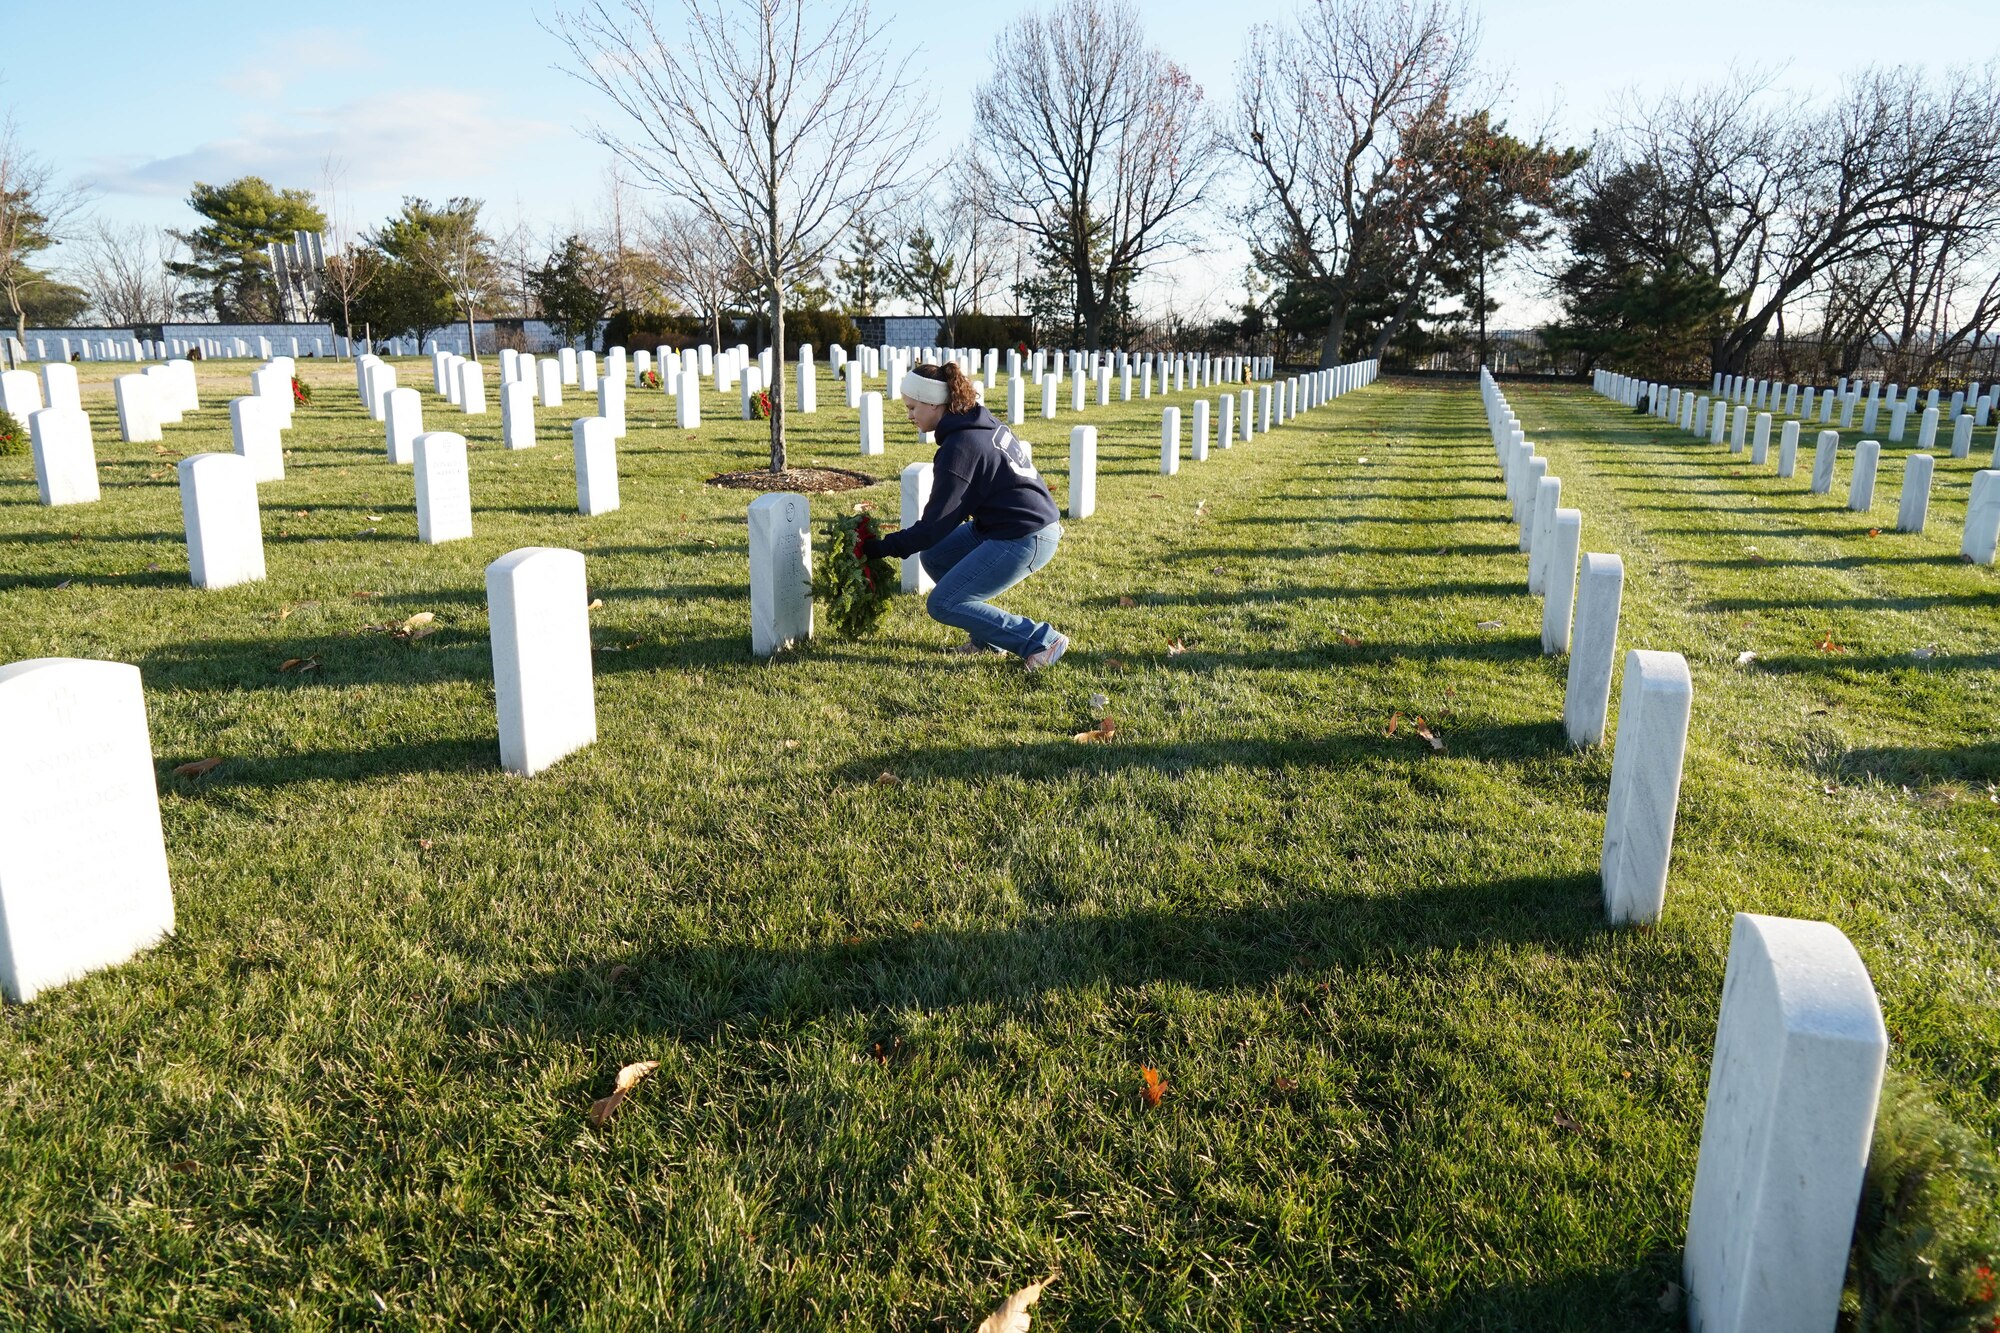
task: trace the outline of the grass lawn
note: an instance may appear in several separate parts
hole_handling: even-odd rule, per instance
[[[565,409],[543,409],[539,449],[501,452],[498,413],[465,419],[430,394],[427,361],[399,362],[434,426],[469,436],[476,537],[436,549],[416,543],[410,471],[391,467],[344,364],[301,364],[319,394],[288,436],[287,480],[261,488],[269,581],[208,594],[188,586],[173,457],[229,447],[226,398],[247,391],[248,362],[202,365],[203,410],[155,446],[118,443],[106,368],[86,368],[104,501],[42,509],[26,458],[0,459],[0,662],[52,655],[117,659],[143,668],[180,921],[175,938],[141,958],[0,1014],[0,1326],[966,1329],[1011,1290],[1058,1268],[1038,1328],[1678,1328],[1659,1296],[1677,1272],[1732,912],[1829,919],[1855,940],[1882,997],[1894,1070],[1991,1143],[2000,1140],[1999,575],[1955,556],[1972,464],[1941,458],[1928,536],[1890,534],[1901,448],[1888,445],[1872,517],[1825,497],[1574,387],[1505,386],[1584,520],[1583,548],[1626,558],[1622,645],[1686,653],[1697,691],[1667,912],[1657,929],[1607,929],[1595,879],[1610,752],[1571,753],[1560,728],[1565,662],[1546,658],[1474,386],[1384,381],[1167,479],[1158,475],[1158,410],[1193,393],[1099,409],[1099,513],[1070,528],[1054,564],[1002,601],[1072,634],[1072,653],[1047,674],[945,652],[955,639],[907,598],[868,641],[820,640],[769,665],[750,656],[744,509],[751,497],[701,480],[764,459],[763,428],[711,393],[698,434],[673,429],[670,398],[632,391],[617,513],[578,517]],[[589,560],[600,742],[531,781],[498,772],[482,567],[521,545],[573,546]],[[822,520],[863,499],[894,514],[897,469],[928,454],[891,405],[887,458],[859,460],[854,417],[824,374],[817,417],[795,419],[794,459],[873,470],[884,484],[812,501]],[[662,1062],[601,1131],[584,1119],[623,1063]],[[1060,497],[1072,415],[1023,427]],[[1074,745],[1100,692],[1120,728],[1110,745]],[[425,611],[438,632],[407,643],[363,628]],[[1443,752],[1388,721],[1422,715]],[[1167,1080],[1159,1106],[1140,1096],[1142,1065]],[[198,780],[168,770],[208,756],[224,762]]]

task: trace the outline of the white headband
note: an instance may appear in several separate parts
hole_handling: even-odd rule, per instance
[[[946,382],[919,375],[913,371],[906,373],[901,382],[901,393],[905,397],[933,405],[944,405],[949,402],[950,392]]]

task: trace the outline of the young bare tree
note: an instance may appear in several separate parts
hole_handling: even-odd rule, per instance
[[[898,225],[896,237],[879,254],[889,289],[941,322],[945,342],[956,344],[958,317],[977,309],[999,282],[1005,257],[997,241],[998,226],[984,202],[977,173],[961,172],[956,175],[949,194],[939,204],[926,201]]]
[[[732,293],[738,289],[743,262],[724,229],[705,215],[684,212],[659,214],[648,222],[651,264],[646,265],[666,302],[696,314],[709,326],[711,346],[723,347],[721,322]]]
[[[68,266],[89,298],[93,312],[107,325],[127,325],[164,322],[174,319],[185,284],[167,269],[170,237],[162,231],[135,223],[122,225],[99,220],[82,236]]]
[[[341,198],[346,165],[330,155],[323,160],[321,193],[328,223],[322,237],[324,265],[319,288],[317,314],[332,323],[337,317],[343,336],[353,345],[355,308],[373,284],[382,267],[382,253],[362,243]]]
[[[1475,24],[1459,0],[1311,0],[1301,12],[1299,29],[1254,28],[1239,72],[1234,149],[1252,170],[1256,194],[1244,218],[1253,231],[1253,250],[1262,266],[1311,291],[1328,313],[1320,363],[1338,365],[1351,311],[1359,299],[1386,291],[1391,274],[1410,262],[1412,166],[1421,162],[1419,145],[1457,115],[1474,77]]]
[[[24,341],[29,310],[38,297],[61,286],[50,274],[35,265],[36,257],[62,239],[65,229],[77,219],[83,200],[81,190],[59,182],[53,167],[23,144],[11,112],[0,123],[0,291],[13,324],[15,340]],[[14,343],[1,338],[10,365]]]
[[[1152,259],[1194,241],[1193,223],[1220,158],[1220,138],[1200,88],[1184,70],[1146,43],[1137,7],[1131,0],[1057,0],[1049,14],[1029,13],[1015,20],[997,36],[989,63],[995,73],[975,93],[975,143],[988,190],[987,205],[994,219],[1027,232],[1060,258],[1074,286],[1075,313],[1086,345],[1100,347],[1108,318]]]
[[[621,115],[621,133],[595,126],[592,135],[677,206],[706,218],[726,237],[733,253],[761,277],[777,363],[785,358],[784,303],[795,283],[819,275],[845,224],[912,179],[911,156],[923,134],[922,120],[908,112],[906,63],[893,57],[881,29],[871,23],[865,0],[679,0],[684,32],[663,27],[649,0],[587,0],[559,12],[550,32],[569,49],[572,75],[604,95]],[[786,470],[784,375],[771,386],[771,470]]]

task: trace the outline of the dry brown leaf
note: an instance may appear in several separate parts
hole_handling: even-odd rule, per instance
[[[1187,651],[1186,645],[1182,639],[1176,639],[1167,646],[1167,652],[1170,657],[1179,655]]]
[[[1867,534],[1870,537],[1879,537],[1881,530],[1878,528],[1870,528]]]
[[[170,771],[175,775],[191,778],[199,778],[214,770],[224,761],[218,757],[211,757],[178,765]]]
[[[1484,620],[1477,623],[1477,628],[1488,631],[1496,631],[1504,628],[1503,622],[1496,620]]]
[[[1141,1066],[1141,1096],[1148,1107],[1159,1107],[1168,1085],[1156,1068]]]
[[[1102,664],[1106,669],[1119,671],[1123,671],[1127,669],[1127,665],[1122,659],[1116,658],[1105,658]]]
[[[1107,717],[1096,728],[1073,734],[1071,740],[1076,743],[1098,743],[1107,742],[1115,736],[1117,727],[1114,719]]]
[[[73,580],[66,579],[53,586],[53,590],[62,590],[72,585]]]
[[[631,973],[629,965],[622,963],[612,965],[606,977],[611,984],[616,985]]]
[[[1396,736],[1399,723],[1403,715],[1398,711],[1392,713],[1384,732],[1385,736],[1392,737]]]
[[[1358,637],[1343,631],[1337,634],[1341,641],[1346,645],[1351,647],[1360,646],[1362,641]]]
[[[297,671],[301,674],[318,669],[321,664],[317,656],[311,657],[296,657],[287,659],[277,668],[281,673]]]
[[[1014,1292],[977,1327],[974,1333],[1029,1333],[1032,1317],[1028,1312],[1036,1303],[1046,1286],[1054,1282],[1059,1274],[1052,1273],[1049,1277]]]
[[[400,623],[400,629],[409,630],[432,623],[435,619],[435,613],[427,611],[413,614]]]
[[[800,742],[795,739],[787,739],[782,742],[783,748],[787,750],[797,750],[800,746]]]
[[[874,785],[881,787],[899,785],[902,780],[896,775],[889,771],[885,770],[874,780]]]
[[[600,597],[592,600],[587,604],[586,611],[593,611],[602,607],[604,603]]]
[[[1279,1075],[1274,1078],[1274,1086],[1277,1091],[1285,1093],[1296,1092],[1300,1084],[1295,1077]]]
[[[1425,740],[1434,752],[1443,752],[1446,748],[1445,744],[1426,723],[1422,716],[1417,716],[1413,722],[1413,728],[1418,736]]]
[[[608,1096],[594,1102],[587,1114],[592,1127],[601,1127],[609,1117],[630,1094],[640,1081],[660,1066],[656,1059],[624,1065],[617,1075],[613,1092]]]
[[[1121,595],[1118,600],[1118,605],[1122,608],[1130,608],[1136,606],[1135,600],[1128,595]]]
[[[433,840],[428,838],[418,838],[418,845],[421,850],[428,851],[433,849]]]

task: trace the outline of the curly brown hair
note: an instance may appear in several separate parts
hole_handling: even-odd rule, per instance
[[[956,415],[972,411],[978,405],[979,399],[975,384],[964,374],[956,360],[940,366],[928,363],[918,365],[913,368],[914,373],[925,378],[941,381],[947,386],[949,397],[945,406],[948,413]]]

